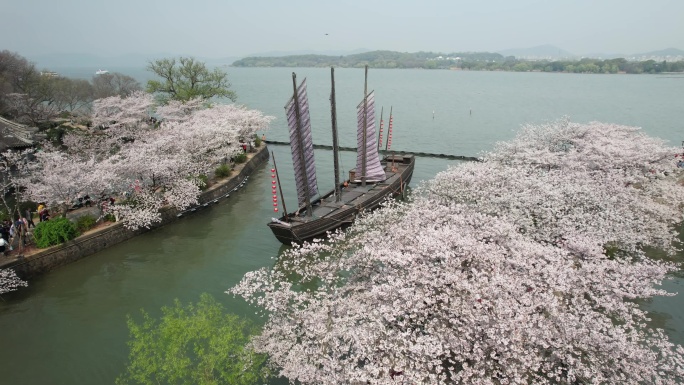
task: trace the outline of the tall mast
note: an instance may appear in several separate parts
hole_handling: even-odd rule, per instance
[[[388,149],[388,145],[392,134],[392,107],[391,105],[390,111],[388,127],[387,138],[386,137],[385,151],[389,150]]]
[[[366,176],[367,168],[366,164],[367,160],[367,101],[367,84],[368,66],[366,64],[365,69],[364,93],[363,120],[362,145],[362,165],[361,176],[362,186],[366,186]]]
[[[383,131],[383,121],[384,105],[381,109],[380,124],[378,138],[378,142],[377,140],[378,146],[378,150],[381,150],[382,141]]]
[[[296,79],[296,75],[293,71],[292,75],[294,92],[294,103],[295,113],[297,124],[297,131],[296,129],[297,139],[299,144],[298,149],[298,154],[302,165],[305,169],[303,173],[304,182],[305,186],[305,199],[307,214],[307,216],[312,216],[312,211],[308,178],[306,170],[306,166],[304,152],[304,141],[301,132],[302,128],[300,112],[299,99],[297,89]]]
[[[334,71],[334,67],[331,66],[331,94],[330,98],[331,106],[332,134],[333,143],[334,169],[334,181],[335,201],[340,203],[341,199],[341,195],[339,177],[339,151],[337,129],[336,106],[335,92]]]

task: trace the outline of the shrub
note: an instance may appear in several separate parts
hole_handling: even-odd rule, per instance
[[[240,153],[236,155],[235,154],[234,159],[235,163],[243,163],[246,161],[247,157],[248,156],[244,153]]]
[[[116,218],[114,214],[108,213],[110,214],[106,214],[103,218],[104,221],[112,222],[116,222]]]
[[[47,139],[56,145],[61,145],[62,143],[62,139],[67,130],[64,126],[58,126],[60,127],[50,128],[45,131],[45,132],[47,136]]]
[[[34,233],[35,242],[37,247],[42,248],[60,244],[75,238],[78,234],[75,224],[66,218],[60,217],[39,223],[36,227]]]
[[[78,232],[82,233],[94,227],[96,223],[96,218],[91,215],[84,215],[76,219],[76,228]]]
[[[199,185],[200,190],[203,191],[207,189],[208,187],[208,176],[203,174],[202,174],[198,176],[198,180],[199,179],[201,183]]]
[[[255,136],[254,143],[256,148],[257,146],[257,148],[261,146],[262,141],[260,137],[257,137],[259,136],[255,134]]]
[[[226,164],[221,164],[223,165],[218,166],[215,171],[215,176],[218,178],[222,178],[227,177],[230,175],[231,171],[230,167]]]

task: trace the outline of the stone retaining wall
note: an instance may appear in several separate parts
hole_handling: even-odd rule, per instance
[[[162,221],[155,224],[149,229],[140,229],[133,231],[126,229],[121,222],[115,223],[79,237],[73,240],[60,245],[41,250],[25,257],[17,257],[7,260],[0,261],[0,268],[13,268],[21,278],[27,279],[88,256],[111,246],[129,239],[143,233],[162,226],[177,220],[184,215],[204,208],[224,197],[230,192],[239,187],[255,170],[269,159],[269,151],[264,144],[258,152],[252,155],[244,165],[236,167],[237,174],[222,182],[215,184],[201,194],[199,198],[199,205],[179,213],[176,209],[166,207],[161,210]]]

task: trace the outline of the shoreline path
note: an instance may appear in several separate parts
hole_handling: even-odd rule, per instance
[[[18,265],[26,264],[38,256],[50,251],[63,248],[70,243],[78,242],[83,239],[95,236],[100,233],[103,233],[115,226],[121,226],[121,222],[109,222],[105,221],[97,224],[92,228],[84,232],[72,240],[62,244],[45,248],[37,248],[34,243],[24,247],[22,251],[16,248],[12,251],[7,250],[5,255],[0,254],[0,269],[18,267]],[[208,188],[201,193],[199,199],[201,202],[201,197],[223,187],[228,185],[236,179],[249,176],[242,173],[244,168],[256,161],[260,164],[265,152],[266,154],[264,161],[268,160],[268,150],[265,143],[254,152],[247,153],[247,158],[245,162],[234,165],[230,176],[223,178],[210,180]],[[124,241],[155,228],[161,227],[170,222],[162,220],[162,223],[155,224],[149,229],[145,229],[133,231],[128,230],[132,236],[128,236]],[[83,207],[70,212],[68,217],[77,217],[92,209],[91,207]],[[121,242],[108,242],[107,246],[100,248],[103,249]],[[60,263],[52,268],[54,269],[67,263]],[[29,273],[32,277],[35,273],[39,274],[47,271]],[[206,205],[200,205],[194,208],[201,208]],[[196,210],[184,210],[183,213]],[[99,251],[99,249],[88,254],[89,255]],[[24,275],[18,271],[17,274]]]

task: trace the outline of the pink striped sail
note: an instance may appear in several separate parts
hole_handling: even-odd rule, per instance
[[[363,100],[357,107],[357,151],[356,174],[356,179],[360,180],[362,176],[363,164],[363,143],[364,121],[364,107],[366,110],[366,120],[365,124],[366,128],[366,182],[377,182],[386,180],[385,173],[380,163],[378,152],[378,146],[376,137],[375,124],[374,91],[366,96],[366,104]]]
[[[306,89],[306,78],[301,83],[297,90],[298,99],[298,103],[294,104],[294,95],[285,107],[290,135],[290,143],[298,198],[299,206],[303,205],[306,199],[307,187],[310,198],[318,194],[314,156],[314,152],[311,128],[308,99]],[[295,110],[296,105],[300,106],[299,107],[301,127],[298,126]],[[303,160],[300,154],[300,146],[303,154]]]

